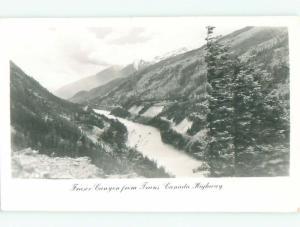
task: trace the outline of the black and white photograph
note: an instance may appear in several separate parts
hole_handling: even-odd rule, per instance
[[[73,23],[69,26],[35,23],[22,26],[11,26],[9,47],[10,73],[11,178],[30,179],[101,179],[148,178],[203,178],[238,177],[279,177],[290,176],[290,96],[289,29],[285,26],[255,26],[237,23],[212,24],[197,18],[186,20],[161,19],[160,23],[135,19],[123,23],[121,18],[107,24],[104,20],[90,25]]]

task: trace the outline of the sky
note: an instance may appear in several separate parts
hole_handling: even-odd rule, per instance
[[[202,46],[205,42],[206,31],[205,26],[211,25],[209,20],[201,18],[188,18],[179,17],[175,18],[113,18],[91,19],[27,19],[11,20],[5,28],[5,33],[8,40],[8,48],[9,58],[22,68],[25,72],[34,78],[51,91],[55,91],[62,86],[94,74],[104,69],[113,65],[125,66],[135,61],[142,59],[148,61],[172,51],[184,48],[191,50]],[[216,28],[216,34],[226,34],[244,26],[237,24],[223,24]]]

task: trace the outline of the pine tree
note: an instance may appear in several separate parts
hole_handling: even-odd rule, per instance
[[[235,161],[235,175],[245,175],[249,174],[248,170],[253,167],[251,162],[256,154],[256,150],[258,139],[258,132],[261,122],[261,117],[258,111],[262,105],[263,96],[262,93],[262,88],[257,76],[260,71],[249,66],[248,62],[240,66],[239,72],[234,79],[233,86],[233,94],[234,118],[233,122],[234,132]]]
[[[288,128],[288,113],[283,101],[278,94],[278,88],[274,85],[273,76],[260,65],[254,65],[250,63],[255,61],[251,58],[240,67],[239,73],[235,76],[233,89],[234,93],[233,99],[234,113],[234,136],[235,158],[235,176],[267,175],[274,174],[274,168],[268,169],[266,164],[272,159],[276,159],[287,160],[286,156],[283,151],[282,146],[283,142],[286,141],[289,133]],[[264,166],[263,169],[258,166]]]
[[[257,80],[259,80],[262,85],[262,93],[264,98],[259,109],[257,114],[260,115],[262,121],[261,126],[261,133],[260,137],[263,141],[260,142],[268,143],[281,142],[289,137],[289,111],[287,105],[286,107],[285,98],[280,97],[278,90],[278,85],[275,84],[271,74],[265,71],[266,70],[261,70],[261,72],[257,74]]]
[[[206,45],[207,53],[205,59],[207,66],[207,80],[208,104],[209,112],[207,116],[208,128],[209,129],[208,134],[209,140],[206,153],[212,176],[232,176],[234,173],[234,162],[235,154],[234,156],[233,129],[233,117],[234,113],[233,104],[233,95],[232,91],[233,87],[233,79],[236,72],[236,60],[229,52],[229,47],[219,42],[217,38],[213,36],[214,27],[208,26],[207,29],[207,47]]]
[[[256,116],[260,119],[260,123],[257,127],[257,154],[259,154],[259,160],[258,162],[260,166],[264,166],[265,167],[258,170],[259,174],[271,176],[276,175],[288,175],[289,149],[289,112],[288,103],[285,97],[281,97],[279,91],[278,84],[274,83],[274,79],[272,74],[264,70],[261,70],[257,75],[257,80],[259,80],[262,86],[262,94],[263,98],[260,105],[257,109]],[[273,166],[271,160],[275,160],[277,164]]]

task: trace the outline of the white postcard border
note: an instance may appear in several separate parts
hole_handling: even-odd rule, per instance
[[[2,109],[0,118],[1,132],[1,142],[0,146],[1,156],[1,209],[8,211],[114,211],[156,212],[160,211],[167,212],[188,212],[207,211],[234,212],[294,212],[300,206],[299,189],[300,159],[300,151],[298,135],[300,122],[300,106],[296,104],[300,96],[300,91],[298,87],[300,83],[300,69],[299,65],[300,57],[300,22],[299,18],[293,17],[198,17],[219,27],[223,23],[233,23],[237,21],[247,26],[288,26],[289,30],[290,62],[291,126],[290,161],[290,177],[260,178],[205,178],[197,179],[193,178],[175,179],[126,179],[115,180],[111,179],[75,180],[47,180],[11,179],[11,172],[9,98],[9,63],[5,53],[6,49],[5,43],[9,41],[9,37],[5,37],[5,27],[13,23],[28,23],[36,21],[40,23],[56,24],[60,22],[65,23],[75,23],[98,24],[97,19],[0,19],[1,36],[0,41],[0,73],[1,77],[0,90],[0,97]],[[130,186],[134,185],[139,187],[146,182],[152,186],[161,186],[161,190],[133,190],[109,192],[105,191],[71,191],[75,184],[88,188],[92,188],[97,184],[104,186],[113,186],[121,188],[125,185]],[[174,190],[164,189],[164,185],[169,182],[173,185],[194,185],[198,183],[205,185],[208,181],[210,185],[222,185],[222,189],[218,190],[212,189],[203,190],[189,189]],[[171,20],[175,18],[123,18],[125,20],[137,21],[142,20]],[[105,18],[100,20],[118,23],[122,18]],[[187,19],[184,17],[177,19]]]

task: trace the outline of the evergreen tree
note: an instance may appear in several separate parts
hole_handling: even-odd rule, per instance
[[[253,164],[251,162],[256,154],[255,148],[257,147],[258,137],[258,132],[261,122],[261,118],[258,110],[259,110],[262,105],[263,98],[261,85],[257,78],[259,71],[249,66],[248,62],[240,66],[240,70],[234,79],[233,86],[233,97],[234,117],[233,121],[234,133],[235,161],[235,175],[244,175],[249,174],[249,170]]]
[[[262,143],[272,143],[277,142],[282,143],[282,141],[287,141],[289,134],[289,107],[287,106],[288,102],[286,102],[286,97],[280,97],[278,86],[278,84],[274,83],[274,79],[271,74],[264,70],[260,70],[262,71],[256,75],[262,86],[262,94],[264,98],[261,104],[260,108],[257,113],[260,117],[262,122],[261,123],[260,137]],[[281,76],[284,77],[284,75]]]
[[[207,29],[207,47],[206,45],[207,53],[205,59],[207,66],[207,79],[208,105],[209,111],[207,118],[209,133],[208,131],[209,140],[206,153],[212,176],[232,176],[234,173],[234,162],[235,154],[234,156],[233,129],[233,116],[234,112],[232,98],[233,100],[233,95],[232,91],[233,87],[233,79],[236,72],[236,60],[229,52],[229,46],[222,44],[213,34],[214,27],[208,26]]]
[[[274,173],[273,166],[270,170],[266,167],[271,159],[283,160],[287,160],[282,144],[287,141],[289,130],[288,112],[283,101],[278,94],[278,88],[274,84],[274,79],[271,73],[267,72],[261,65],[254,65],[250,63],[255,61],[251,58],[241,66],[238,75],[234,78],[233,87],[234,97],[233,95],[234,117],[233,123],[234,131],[235,163],[235,176],[267,175]]]
[[[289,106],[286,97],[281,97],[278,86],[282,85],[274,83],[274,78],[272,74],[267,72],[264,70],[259,70],[262,71],[257,74],[257,80],[259,80],[262,85],[262,94],[263,98],[261,104],[257,109],[256,116],[260,119],[260,123],[257,127],[257,155],[259,158],[259,166],[265,166],[259,170],[257,172],[262,175],[266,175],[270,176],[275,175],[288,175],[289,151]],[[272,164],[275,160],[276,165]]]

